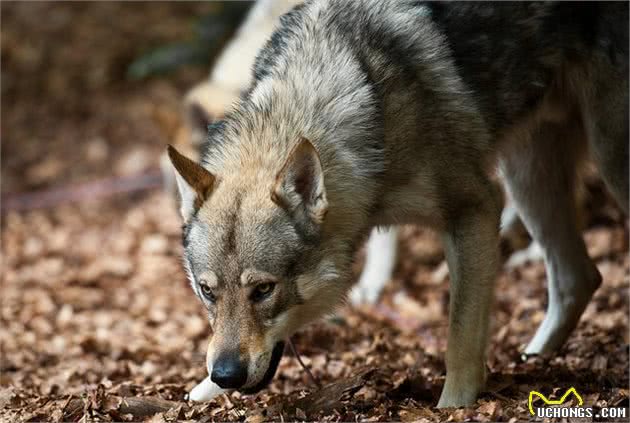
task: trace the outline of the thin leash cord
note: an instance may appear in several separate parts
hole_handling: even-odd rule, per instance
[[[308,366],[305,365],[302,360],[292,339],[290,337],[289,342],[289,344],[293,353],[295,356],[298,362],[306,372],[313,383],[318,389],[322,388],[321,384],[315,376],[313,375]]]

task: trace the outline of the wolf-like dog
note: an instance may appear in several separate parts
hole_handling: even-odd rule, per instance
[[[285,339],[307,323],[334,310],[352,285],[350,266],[356,249],[374,227],[408,223],[429,225],[442,233],[451,279],[446,381],[438,404],[439,408],[472,404],[484,385],[488,325],[499,258],[498,243],[502,197],[491,174],[497,169],[530,233],[543,249],[548,277],[549,303],[546,316],[525,352],[529,354],[549,353],[563,345],[602,279],[588,255],[578,227],[575,206],[576,175],[579,164],[590,153],[598,164],[604,180],[624,210],[628,211],[628,3],[429,3],[401,0],[314,0],[290,11],[255,60],[252,84],[231,112],[211,126],[199,165],[171,148],[168,153],[175,168],[184,222],[184,263],[194,291],[207,308],[214,333],[208,346],[207,365],[212,381],[222,387],[250,392],[263,388],[274,375]]]
[[[216,120],[222,119],[226,110],[237,100],[241,92],[247,89],[252,79],[251,71],[256,55],[270,36],[280,17],[294,6],[301,3],[301,0],[258,0],[252,7],[243,23],[239,27],[234,37],[229,43],[216,61],[209,78],[194,86],[186,95],[183,102],[183,124],[176,134],[174,145],[179,151],[196,160],[206,138],[207,126]],[[375,303],[387,281],[391,279],[396,259],[397,227],[376,228],[372,231],[367,244],[365,265],[358,281],[350,295],[353,304]],[[161,156],[161,167],[167,191],[175,196],[177,189],[170,162],[166,153]]]

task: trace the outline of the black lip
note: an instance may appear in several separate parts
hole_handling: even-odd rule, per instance
[[[258,392],[267,386],[273,378],[276,372],[284,350],[285,344],[282,340],[274,346],[269,366],[263,377],[259,383],[252,387],[241,389],[244,394],[253,394]]]

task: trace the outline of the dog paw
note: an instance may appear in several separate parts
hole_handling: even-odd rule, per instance
[[[380,296],[381,291],[381,287],[377,287],[372,284],[364,284],[358,283],[351,291],[349,297],[350,301],[353,306],[370,305],[376,304]]]
[[[531,262],[540,261],[544,259],[544,252],[541,246],[537,242],[532,242],[526,249],[518,251],[512,254],[506,263],[506,266],[509,270]]]
[[[485,386],[487,371],[485,365],[473,366],[470,365],[463,368],[458,372],[447,372],[446,380],[437,407],[440,408],[452,408],[469,406],[475,403],[480,392],[482,392]]]
[[[450,397],[441,396],[439,401],[436,408],[455,408],[471,406],[475,403],[477,398],[476,392],[474,395],[461,395]]]
[[[463,384],[456,387],[447,387],[448,384],[444,387],[436,408],[451,408],[466,407],[475,403],[479,394],[483,390],[481,386],[463,385]]]

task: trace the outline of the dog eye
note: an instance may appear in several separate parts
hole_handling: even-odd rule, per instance
[[[209,302],[214,303],[216,302],[216,297],[212,291],[212,289],[206,284],[200,284],[201,291],[204,296]]]
[[[275,283],[271,282],[266,282],[268,283],[263,283],[256,286],[252,292],[251,299],[256,302],[260,301],[269,296],[275,287]]]

